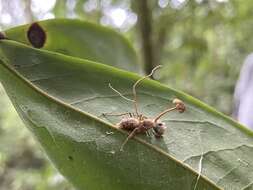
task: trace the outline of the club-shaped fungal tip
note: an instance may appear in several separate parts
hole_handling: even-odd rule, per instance
[[[173,98],[173,104],[175,104],[176,108],[179,112],[179,113],[183,113],[184,112],[186,108],[184,103],[182,103],[184,102],[179,99],[175,98],[174,100]]]

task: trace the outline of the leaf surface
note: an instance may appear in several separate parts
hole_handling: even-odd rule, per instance
[[[120,120],[115,117],[103,117],[102,113],[110,113],[133,112],[132,103],[123,99],[108,88],[109,83],[131,99],[131,86],[140,76],[101,64],[32,48],[13,41],[1,40],[0,47],[2,60],[0,70],[1,80],[16,109],[23,119],[39,140],[51,159],[62,173],[79,189],[134,189],[193,189],[197,182],[197,189],[249,189],[253,176],[252,170],[253,146],[252,133],[226,117],[187,95],[183,94],[151,80],[144,81],[138,89],[140,112],[149,117],[153,117],[170,105],[172,98],[177,97],[186,102],[187,110],[184,114],[174,113],[166,115],[163,119],[169,127],[163,139],[139,135],[136,139],[128,142],[123,152],[118,151],[127,134],[116,128],[114,124]],[[199,170],[202,176],[197,180]]]
[[[126,39],[118,33],[108,28],[96,25],[91,23],[78,20],[62,19],[52,19],[16,27],[5,31],[5,36],[9,39],[23,43],[32,46],[33,42],[42,41],[42,49],[44,49],[72,56],[99,62],[123,69],[135,72],[139,72],[139,67],[137,63],[137,57],[135,52]],[[41,31],[45,33],[45,40],[41,39],[42,37],[37,34]],[[29,31],[31,36],[29,39]]]

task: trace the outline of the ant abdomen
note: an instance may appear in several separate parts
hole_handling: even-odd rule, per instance
[[[140,123],[141,122],[137,119],[132,117],[128,118],[125,118],[120,121],[121,122],[117,124],[119,127],[120,128],[131,131],[138,127],[139,127]]]

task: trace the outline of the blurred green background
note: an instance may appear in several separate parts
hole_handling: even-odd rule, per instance
[[[154,78],[169,86],[187,92],[228,115],[232,115],[233,93],[243,60],[253,49],[253,40],[252,36],[253,26],[253,0],[140,0],[136,1],[124,0],[0,0],[0,29],[3,30],[18,25],[51,18],[77,18],[111,27],[126,36],[136,49],[141,65],[147,74],[152,67],[160,64],[164,66]],[[53,167],[47,159],[40,146],[34,140],[30,132],[25,128],[0,84],[0,190],[69,190],[74,189]]]

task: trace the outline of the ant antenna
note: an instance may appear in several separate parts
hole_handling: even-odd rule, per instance
[[[142,78],[141,78],[134,83],[132,91],[133,91],[134,101],[133,99],[134,104],[135,112],[138,118],[139,115],[138,112],[137,99],[136,88],[139,83],[145,79],[153,75],[154,72],[158,69],[162,67],[162,65],[159,65],[157,66],[156,67],[152,69],[151,73],[149,75],[145,76]]]
[[[121,97],[124,99],[128,101],[134,102],[135,101],[126,97],[117,90],[111,86],[110,82],[109,84],[109,87]]]
[[[154,120],[154,122],[156,122],[164,115],[169,112],[174,110],[178,110],[180,112],[178,113],[183,113],[185,110],[185,106],[183,102],[184,101],[182,101],[179,99],[175,98],[173,101],[173,104],[177,105],[176,106],[172,108],[167,109],[159,114]]]

